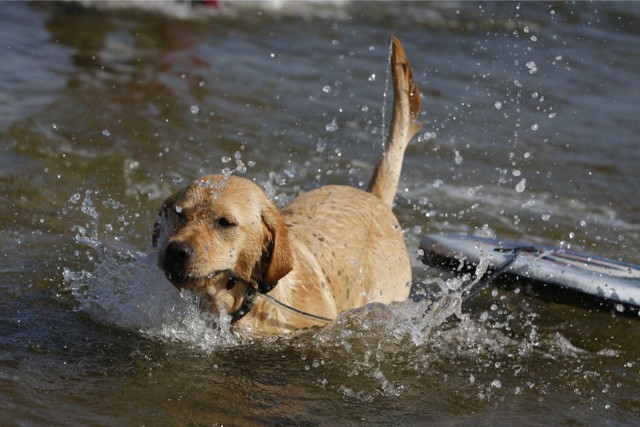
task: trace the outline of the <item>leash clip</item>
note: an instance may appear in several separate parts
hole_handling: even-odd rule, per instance
[[[249,313],[253,307],[256,293],[266,294],[273,290],[277,284],[277,282],[271,284],[267,284],[261,281],[250,280],[246,280],[230,269],[224,270],[224,272],[229,278],[226,284],[226,289],[230,291],[233,289],[237,282],[242,282],[246,284],[246,288],[243,294],[243,299],[240,307],[235,311],[231,313],[231,324],[235,323]]]

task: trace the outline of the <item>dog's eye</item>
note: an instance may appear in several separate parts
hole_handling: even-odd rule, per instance
[[[186,214],[184,210],[181,206],[177,205],[174,207],[174,211],[178,217],[182,219],[186,218]]]
[[[216,225],[222,228],[228,228],[238,225],[225,217],[221,217],[216,221]]]

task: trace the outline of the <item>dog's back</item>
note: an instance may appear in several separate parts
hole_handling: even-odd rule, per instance
[[[411,269],[401,226],[390,208],[379,198],[372,194],[346,186],[327,186],[306,193],[296,199],[282,211],[289,230],[289,237],[294,244],[302,244],[312,253],[320,268],[320,273],[334,298],[338,312],[374,301],[386,303],[407,299],[411,278]]]

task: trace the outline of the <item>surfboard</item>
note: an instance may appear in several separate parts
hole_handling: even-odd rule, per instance
[[[490,257],[490,265],[485,275],[476,288],[480,288],[495,280],[521,283],[533,286],[534,290],[543,290],[547,298],[555,293],[560,294],[569,291],[612,304],[599,304],[603,307],[612,307],[619,312],[629,311],[640,314],[640,266],[566,249],[543,245],[463,235],[427,235],[421,240],[422,263],[453,272],[474,272],[480,260]],[[473,289],[473,294],[481,289]]]

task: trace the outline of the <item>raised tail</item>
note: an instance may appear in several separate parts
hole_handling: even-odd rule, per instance
[[[412,71],[408,62],[404,48],[397,37],[391,36],[391,68],[393,79],[393,114],[390,128],[385,145],[383,154],[375,170],[368,189],[372,193],[378,197],[391,208],[396,194],[402,167],[404,152],[411,139],[423,127],[416,120],[420,110],[420,98],[418,90],[413,79]]]

